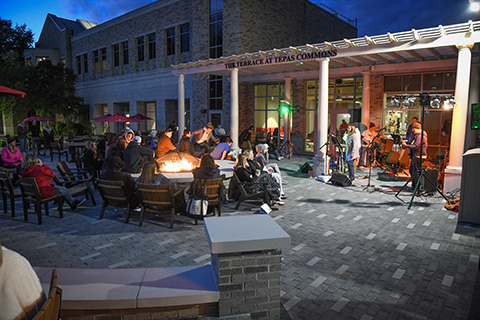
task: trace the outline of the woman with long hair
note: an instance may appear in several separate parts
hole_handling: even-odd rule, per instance
[[[83,160],[85,169],[91,170],[93,175],[97,178],[97,171],[100,171],[103,165],[103,160],[101,160],[98,156],[97,149],[97,145],[95,141],[88,141],[86,144],[86,148],[84,152],[84,155]]]

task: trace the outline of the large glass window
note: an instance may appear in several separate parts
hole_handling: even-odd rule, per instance
[[[84,73],[88,73],[88,54],[83,54],[83,61]]]
[[[120,64],[120,57],[119,44],[116,44],[112,46],[113,58],[114,67],[118,67]]]
[[[280,131],[280,135],[283,134],[283,122],[281,122],[281,116],[278,110],[281,101],[284,101],[285,93],[284,83],[272,83],[270,84],[261,84],[255,86],[255,99],[254,124],[256,131],[271,132],[273,136],[279,137],[278,131]]]
[[[165,34],[166,41],[166,45],[167,55],[171,55],[175,54],[176,50],[175,49],[175,28],[168,28],[170,29],[166,29]]]
[[[152,34],[148,35],[148,57],[149,59],[153,59],[156,58],[156,38],[155,34]]]
[[[223,108],[223,77],[221,76],[211,75],[209,79],[209,109],[212,110],[222,110]]]
[[[144,61],[145,57],[145,48],[144,37],[140,37],[136,39],[137,51],[137,61]]]
[[[124,41],[126,42],[122,42],[122,55],[123,65],[125,65],[129,64],[129,50],[128,41]]]
[[[81,56],[76,56],[77,73],[77,74],[81,74],[82,73],[81,62]]]
[[[209,38],[209,52],[210,58],[217,58],[222,56],[223,52],[223,0],[210,0],[210,15]]]
[[[99,69],[99,54],[98,50],[95,50],[93,53],[93,71],[98,71]]]
[[[190,28],[189,24],[185,24],[180,26],[180,52],[182,53],[191,51],[190,50]]]
[[[107,59],[106,48],[103,48],[99,51],[101,51],[101,57],[102,65],[102,69],[106,69],[107,67]]]

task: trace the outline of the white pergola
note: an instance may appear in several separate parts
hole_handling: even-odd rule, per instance
[[[453,113],[451,139],[449,165],[446,170],[444,189],[448,191],[460,187],[461,173],[469,100],[472,47],[480,41],[480,20],[467,23],[394,33],[328,42],[248,53],[186,63],[172,66],[173,72],[178,77],[179,125],[181,133],[184,128],[184,76],[201,73],[213,74],[231,78],[231,122],[230,135],[233,141],[233,147],[238,149],[238,131],[239,99],[238,81],[271,81],[276,80],[285,81],[286,89],[290,87],[292,78],[301,79],[319,78],[319,93],[317,111],[317,144],[321,145],[327,141],[328,111],[328,81],[330,76],[336,77],[347,76],[360,73],[364,76],[362,122],[368,124],[370,102],[369,91],[370,75],[372,71],[385,73],[394,72],[413,72],[417,70],[439,70],[456,68],[455,102],[456,106]],[[326,155],[319,151],[318,157],[325,160]],[[287,95],[286,102],[291,99]]]

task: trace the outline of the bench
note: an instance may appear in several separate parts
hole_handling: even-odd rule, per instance
[[[165,310],[185,309],[186,306],[196,306],[199,312],[216,313],[215,307],[209,306],[209,304],[217,304],[219,300],[219,295],[214,272],[211,265],[204,265],[200,266],[193,266],[162,268],[102,269],[90,269],[58,268],[59,280],[59,286],[63,289],[61,315],[63,319],[84,315],[121,313],[125,314],[149,312],[157,312]],[[42,267],[34,267],[46,293],[49,287],[52,268]]]

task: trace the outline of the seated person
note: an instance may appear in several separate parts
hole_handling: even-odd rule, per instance
[[[147,184],[158,185],[171,184],[173,192],[176,192],[175,188],[175,184],[170,181],[169,179],[159,172],[159,168],[157,162],[153,161],[144,164],[142,169],[141,174],[137,179],[136,183]],[[186,208],[186,204],[184,192],[181,192],[175,195],[175,206],[176,212],[184,213]]]
[[[246,150],[250,149],[251,151],[252,147],[251,136],[253,132],[254,128],[254,126],[253,125],[248,128],[242,131],[239,136],[239,146],[242,150]]]
[[[274,179],[270,173],[264,172],[258,169],[254,169],[249,166],[246,154],[241,154],[237,159],[237,163],[235,167],[235,173],[239,179],[241,183],[246,183],[244,186],[246,192],[250,194],[261,192],[263,190],[263,186],[265,185],[270,198],[278,205],[284,205],[285,203],[281,200],[280,196],[281,194],[280,189],[281,185]]]
[[[136,182],[134,178],[128,173],[121,171],[125,164],[121,158],[117,156],[113,156],[109,161],[106,168],[100,176],[100,179],[111,181],[121,181],[124,183],[127,195],[132,202],[134,207],[138,206],[139,202],[137,195],[136,188]]]
[[[218,144],[215,148],[210,154],[215,160],[224,160],[226,157],[232,145],[233,141],[229,138],[227,138],[225,142],[222,142]]]
[[[7,141],[7,146],[2,149],[1,155],[1,159],[5,168],[17,169],[14,175],[13,183],[16,183],[18,179],[18,175],[20,171],[22,160],[23,162],[23,156],[21,152],[17,146],[16,148],[16,138],[8,136]]]
[[[217,128],[214,130],[215,136],[224,136],[226,135],[226,131],[221,126],[221,124],[218,124]]]
[[[173,129],[171,128],[167,128],[167,129],[158,141],[157,148],[156,157],[157,159],[162,157],[166,154],[177,149],[171,140],[173,133]]]
[[[220,172],[212,156],[208,154],[206,154],[201,157],[200,167],[194,169],[192,173],[193,173],[194,179],[212,179],[219,178],[221,177]]]
[[[144,163],[149,161],[153,161],[154,154],[153,150],[147,147],[140,145],[142,140],[141,136],[135,136],[133,140],[127,147],[124,152],[124,160],[125,164],[123,168],[123,171],[131,173],[139,173],[142,168]]]
[[[0,320],[21,319],[33,319],[35,315],[39,312],[46,300],[46,297],[44,293],[38,277],[29,262],[21,255],[0,245]]]
[[[284,193],[283,188],[283,184],[285,184],[280,173],[276,172],[270,165],[265,163],[264,156],[260,157],[258,155],[254,157],[252,150],[248,150],[244,153],[247,157],[247,161],[250,167],[254,168],[255,170],[258,169],[263,172],[266,172],[270,174],[280,186],[280,193],[282,201],[288,197]],[[268,149],[264,149],[263,148],[264,152],[268,152]],[[276,165],[278,170],[278,165],[273,164]]]
[[[192,141],[191,140],[192,134],[190,130],[188,129],[184,129],[183,135],[179,143],[179,148],[180,152],[181,152],[192,155],[193,157],[195,150],[194,145]]]
[[[72,212],[86,201],[86,199],[79,200],[73,198],[67,188],[62,186],[55,186],[51,180],[55,175],[51,168],[43,164],[41,160],[37,158],[34,154],[27,154],[21,166],[21,170],[20,174],[24,177],[33,177],[36,182],[41,195],[42,199],[50,198],[56,194],[60,194],[64,196],[65,201],[69,204]]]
[[[88,141],[86,144],[86,148],[84,152],[83,160],[85,169],[91,170],[91,171],[96,178],[97,174],[97,171],[100,171],[103,165],[103,160],[100,159],[98,154],[97,151],[97,146],[96,142],[92,141]]]
[[[209,144],[210,140],[214,142],[214,143],[218,143],[219,141],[218,139],[214,137],[213,132],[213,126],[211,123],[207,123],[207,124],[204,128],[197,130],[191,134],[195,135],[194,136],[195,145],[196,149],[203,151],[203,153],[209,153],[210,151]]]

